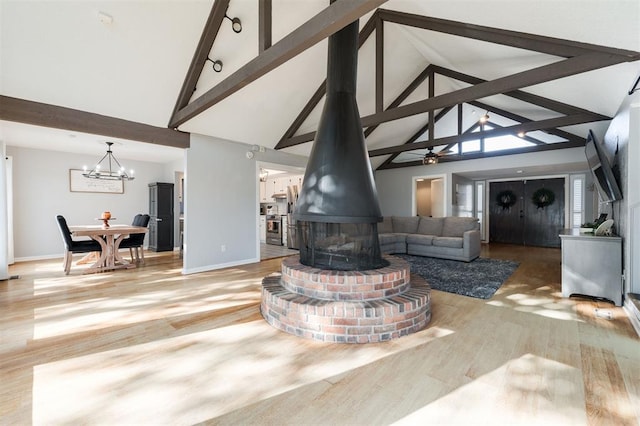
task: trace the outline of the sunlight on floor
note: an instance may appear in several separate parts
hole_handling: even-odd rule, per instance
[[[584,401],[582,377],[580,370],[551,360],[528,354],[511,360],[493,371],[465,385],[446,393],[441,397],[413,412],[395,423],[399,425],[423,424],[426,418],[429,424],[466,424],[468,411],[474,413],[474,424],[482,425],[509,424],[534,424],[561,425],[586,424],[587,420],[584,414]],[[495,387],[495,383],[506,383],[505,387]],[[464,406],[459,405],[464,401]]]
[[[512,308],[517,311],[529,313],[555,319],[573,321],[583,322],[574,310],[572,302],[566,299],[554,299],[550,297],[537,296],[529,294],[519,293],[504,296],[502,300],[492,300],[485,303],[488,305],[505,308]]]

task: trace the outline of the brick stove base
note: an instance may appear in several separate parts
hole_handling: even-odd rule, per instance
[[[387,267],[366,271],[339,271],[323,270],[302,265],[297,255],[282,260],[282,274],[274,274],[263,279],[261,310],[263,316],[272,326],[294,335],[326,342],[355,343],[381,342],[413,333],[425,327],[431,319],[430,288],[424,279],[416,275],[410,275],[409,264],[404,260],[391,256],[383,256],[390,263]]]

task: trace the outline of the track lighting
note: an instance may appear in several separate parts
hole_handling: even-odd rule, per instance
[[[232,30],[236,33],[240,33],[242,30],[242,25],[240,19],[236,17],[235,18],[231,18],[225,14],[224,17],[232,22]]]
[[[221,60],[213,60],[208,57],[207,58],[205,62],[208,60],[208,61],[212,62],[212,67],[215,72],[221,72],[223,67],[223,64]]]
[[[488,121],[490,117],[488,114],[488,110],[484,115],[480,117],[479,121],[480,123],[484,123],[488,122]]]

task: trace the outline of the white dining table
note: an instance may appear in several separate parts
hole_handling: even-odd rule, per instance
[[[87,236],[98,242],[101,246],[102,250],[98,259],[84,273],[99,272],[109,270],[125,268],[132,268],[136,266],[125,259],[119,254],[119,247],[122,240],[131,234],[147,233],[149,228],[129,225],[111,225],[107,227],[103,225],[77,225],[73,226],[69,226],[72,236],[75,237]]]

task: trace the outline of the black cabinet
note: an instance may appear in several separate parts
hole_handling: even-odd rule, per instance
[[[149,184],[149,213],[150,217],[149,228],[149,249],[153,251],[169,251],[174,249],[174,214],[173,208],[174,204],[173,189],[174,184],[157,182]]]

